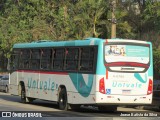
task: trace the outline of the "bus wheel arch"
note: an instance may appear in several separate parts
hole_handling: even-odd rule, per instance
[[[68,103],[67,90],[65,86],[64,85],[60,85],[58,89],[58,103],[59,109],[64,110],[68,110]]]
[[[18,87],[18,93],[20,97],[21,95],[21,102],[24,103],[31,103],[37,98],[28,97],[26,96],[26,92],[25,85],[24,81],[20,81]]]

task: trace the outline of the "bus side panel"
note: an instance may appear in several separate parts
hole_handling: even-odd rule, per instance
[[[78,74],[77,77],[78,78],[77,83],[73,83],[78,85],[77,86],[77,87],[74,86],[76,90],[76,92],[73,92],[73,102],[71,103],[76,104],[94,104],[95,102],[95,84],[96,86],[95,82],[96,84],[95,75],[93,74]],[[72,80],[73,82],[73,76],[70,75],[70,77]]]
[[[32,76],[30,73],[30,77],[27,77],[25,78],[29,80],[27,80],[29,84],[27,85],[29,86],[26,86],[28,90],[27,96],[30,97],[42,99],[46,100],[57,101],[58,99],[58,88],[61,84],[62,85],[66,86],[68,84],[72,85],[71,84],[68,78],[70,76],[66,75],[61,75],[49,72],[50,73],[46,72],[43,72],[39,74],[39,78],[38,80],[33,77],[37,75],[36,74],[32,74]],[[70,88],[69,86],[67,90],[67,86],[66,88],[68,93],[68,90],[70,90]]]
[[[39,81],[39,72],[24,72],[24,77],[23,75],[24,79],[26,92],[26,96],[29,97],[39,98],[38,89],[38,87],[39,83],[38,85]]]
[[[31,97],[36,98],[54,101],[56,101],[58,100],[58,87],[62,85],[64,85],[65,86],[67,91],[68,103],[77,104],[91,104],[95,103],[95,75],[89,74],[81,74],[77,75],[77,73],[73,73],[55,74],[50,74],[44,73],[46,74],[40,74],[40,78],[39,80],[33,76],[39,76],[34,73],[28,74],[25,73],[26,83],[27,97]]]
[[[63,85],[61,84],[65,82],[63,81],[66,81],[66,77],[67,79],[66,75],[61,74],[63,75],[55,74],[56,73],[50,74],[46,73],[44,74],[40,74],[39,93],[40,93],[39,96],[40,99],[44,99],[44,98],[48,100],[55,101],[59,100],[58,99],[58,89],[59,85]]]

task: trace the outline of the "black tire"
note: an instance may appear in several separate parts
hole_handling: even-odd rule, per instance
[[[26,103],[26,94],[24,86],[21,86],[21,101],[22,103]]]
[[[117,111],[117,106],[113,105],[108,105],[110,106],[98,106],[98,109],[103,112],[113,112]]]
[[[5,93],[8,93],[9,91],[8,86],[6,86],[5,89]]]
[[[60,93],[59,91],[59,98],[58,103],[60,111],[61,110],[68,110],[68,106],[67,95],[66,89],[62,88],[64,89],[61,89]]]

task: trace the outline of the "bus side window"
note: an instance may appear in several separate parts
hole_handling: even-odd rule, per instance
[[[31,52],[30,67],[32,69],[39,69],[40,67],[40,53],[41,55],[40,49],[32,49]]]
[[[51,63],[52,59],[52,49],[42,49],[41,52],[41,63],[40,61],[41,65],[40,67],[42,68],[40,69],[47,70],[51,69],[52,64],[51,66],[52,62]]]
[[[64,57],[65,53],[65,49],[63,48],[58,48],[54,49],[55,54],[54,52],[54,55],[53,66],[53,70],[54,70],[57,71],[55,70],[59,71],[63,70],[64,66],[64,62],[65,56]]]
[[[18,69],[19,58],[20,50],[13,50],[11,57],[11,63],[10,64],[11,70],[15,70]]]
[[[20,53],[20,59],[19,68],[22,69],[29,69],[30,53],[30,49],[22,49]]]
[[[66,65],[65,63],[66,66],[65,67],[67,71],[77,71],[78,69],[78,65],[79,53],[79,49],[77,48],[67,48],[65,53],[66,55]]]
[[[83,47],[85,48],[81,48],[81,52],[80,67],[80,71],[85,72],[93,72],[94,70],[94,63],[95,65],[94,61],[95,63],[94,59],[95,61],[94,52],[96,55],[95,50],[95,48],[93,47]]]

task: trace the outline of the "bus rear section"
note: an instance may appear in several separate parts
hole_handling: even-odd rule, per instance
[[[96,103],[100,105],[107,104],[121,105],[122,104],[132,104],[130,105],[137,104],[151,104],[152,102],[152,97],[153,77],[152,48],[151,43],[142,41],[128,41],[130,40],[118,41],[109,40],[103,44],[103,57],[99,57],[98,60],[98,65],[101,68],[97,68],[97,78],[96,99]]]

